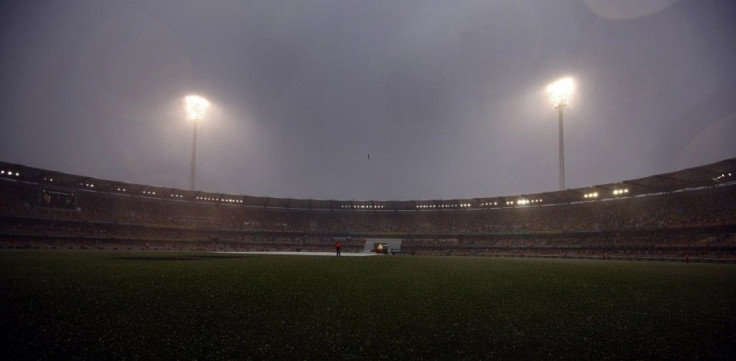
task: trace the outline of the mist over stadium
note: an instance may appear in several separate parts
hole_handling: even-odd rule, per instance
[[[733,101],[736,72],[729,62],[735,54],[732,1],[653,1],[645,5],[630,2],[614,5],[591,1],[542,2],[508,1],[416,2],[412,3],[374,2],[196,2],[94,3],[68,2],[3,4],[1,72],[3,114],[0,153],[6,162],[106,179],[184,189],[188,187],[192,123],[186,120],[181,98],[198,93],[213,102],[207,120],[199,126],[197,164],[199,190],[273,197],[356,200],[409,200],[499,196],[557,190],[557,115],[548,100],[545,87],[560,76],[574,77],[577,89],[566,112],[565,129],[567,186],[574,188],[637,178],[718,162],[736,154],[730,135],[736,133]]]
[[[0,346],[6,359],[355,359],[545,359],[554,360],[637,359],[736,359],[736,146],[736,42],[736,4],[730,1],[635,0],[497,1],[188,1],[102,2],[68,1],[0,3],[0,130]]]

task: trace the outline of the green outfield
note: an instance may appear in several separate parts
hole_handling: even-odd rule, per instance
[[[0,251],[0,332],[4,359],[350,359],[524,359],[594,360],[609,359],[641,359],[736,360],[736,265],[713,264],[445,257],[380,256],[376,257],[323,257],[173,253]]]

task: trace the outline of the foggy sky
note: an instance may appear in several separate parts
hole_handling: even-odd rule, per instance
[[[355,200],[439,199],[513,195],[557,190],[558,184],[557,114],[546,98],[545,86],[560,76],[574,77],[577,89],[565,114],[566,187],[573,188],[631,179],[710,163],[736,156],[736,1],[655,1],[536,0],[490,1],[239,1],[66,1],[21,1],[0,5],[0,110],[0,161],[107,179],[187,189],[193,125],[185,117],[181,97],[194,92],[213,102],[207,118],[198,128],[197,159],[197,189],[227,193],[301,198]]]

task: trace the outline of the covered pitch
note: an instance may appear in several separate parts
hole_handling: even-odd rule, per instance
[[[287,255],[310,256],[329,256],[336,257],[335,252],[291,252],[269,251],[263,252],[215,252],[213,253],[230,254],[239,254],[262,255]],[[376,253],[368,252],[354,253],[342,252],[341,256],[355,257],[374,256],[376,255]]]

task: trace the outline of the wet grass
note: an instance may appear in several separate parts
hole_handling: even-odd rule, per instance
[[[5,359],[436,359],[561,359],[654,359],[723,360],[736,359],[736,265],[525,259],[400,257],[215,256],[201,253],[179,254],[152,253],[1,251],[0,256],[0,344]]]

